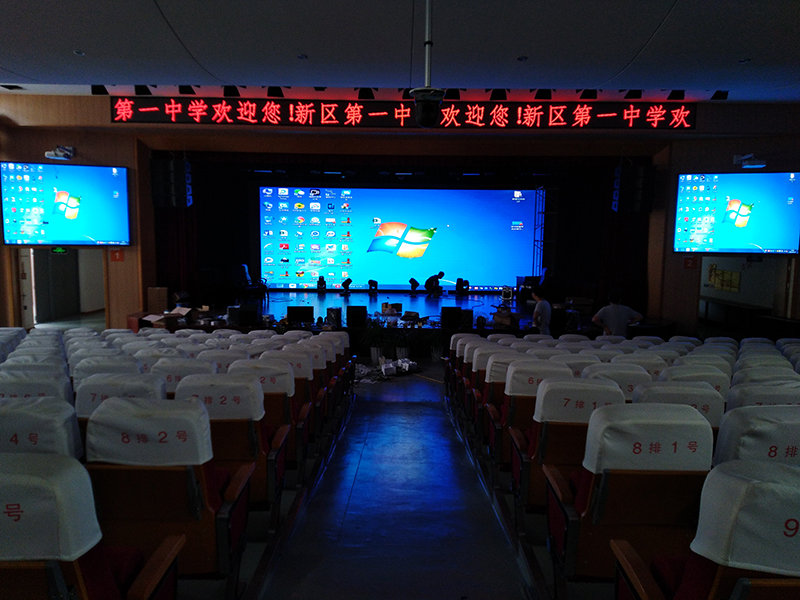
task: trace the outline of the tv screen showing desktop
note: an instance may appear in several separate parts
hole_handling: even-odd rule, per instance
[[[2,187],[3,240],[6,244],[23,245],[65,245],[86,246],[109,245],[130,245],[127,169],[122,167],[90,166],[66,164],[47,164],[0,162],[0,176]]]
[[[544,190],[499,190],[291,187],[264,186],[259,188],[260,206],[261,272],[272,288],[316,289],[318,277],[324,276],[328,290],[340,288],[343,280],[351,279],[350,289],[368,289],[368,280],[377,280],[380,289],[409,289],[411,277],[422,285],[432,275],[444,270],[443,287],[453,289],[457,278],[468,280],[472,290],[498,290],[505,285],[515,285],[517,275],[534,275],[534,254],[541,251],[541,226],[535,226],[543,217]]]
[[[674,252],[735,253],[764,253],[797,254],[800,243],[800,185],[797,181],[797,173],[742,172],[722,174],[679,174],[674,243]]]

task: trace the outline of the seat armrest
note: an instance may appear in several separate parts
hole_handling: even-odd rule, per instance
[[[636,595],[637,600],[665,600],[664,595],[653,578],[650,571],[642,559],[632,546],[627,540],[619,540],[611,539],[610,545],[615,557],[617,565],[615,576],[617,579],[624,573],[625,583]],[[619,587],[620,581],[615,586]]]
[[[557,467],[550,465],[542,465],[542,469],[547,481],[551,486],[560,504],[565,505],[573,505],[574,500],[567,481]]]
[[[285,445],[291,430],[291,425],[282,425],[276,432],[271,443],[271,448],[269,454],[269,459],[273,458],[273,455],[278,453]]]
[[[248,463],[241,465],[234,475],[225,491],[223,499],[225,503],[234,502],[242,493],[245,487],[248,483],[255,468],[255,463]]]
[[[527,452],[528,442],[523,433],[519,429],[511,427],[509,431],[512,447],[517,453],[521,462],[529,462],[530,459]]]
[[[146,563],[143,569],[136,578],[127,595],[125,600],[147,600],[153,597],[159,590],[159,585],[171,569],[175,567],[178,555],[186,541],[185,535],[174,535],[166,537]]]

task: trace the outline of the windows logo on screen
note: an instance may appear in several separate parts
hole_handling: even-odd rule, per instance
[[[743,204],[739,199],[729,199],[726,210],[730,219],[734,221],[734,225],[739,228],[743,228],[747,225],[753,208],[753,204]]]
[[[421,229],[412,227],[404,223],[394,222],[387,222],[380,225],[367,251],[372,252],[378,251],[385,252],[404,258],[418,258],[423,256],[437,228]]]

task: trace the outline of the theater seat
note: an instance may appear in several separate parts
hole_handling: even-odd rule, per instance
[[[529,428],[510,428],[512,447],[512,475],[518,509],[539,512],[545,509],[545,479],[542,465],[546,463],[555,466],[567,477],[580,466],[584,456],[587,426],[592,412],[598,407],[625,403],[624,395],[616,382],[604,379],[548,378],[538,382],[535,410]]]
[[[742,406],[783,405],[793,405],[800,406],[800,382],[795,381],[791,382],[777,381],[779,382],[743,383],[732,386],[726,398],[727,402],[726,408],[729,411]]]
[[[709,474],[703,487],[697,530],[688,552],[677,555],[658,555],[651,561],[640,555],[637,544],[623,539],[612,540],[610,544],[616,559],[616,599],[621,600],[794,600],[800,597],[800,555],[797,551],[798,522],[796,515],[800,513],[800,470],[785,465],[735,459],[715,467]]]
[[[749,406],[737,408],[726,413],[722,416],[714,457],[714,465],[737,459],[757,460],[787,464],[794,467],[800,467],[800,443],[797,436],[800,431],[800,406]]]
[[[199,399],[209,413],[213,453],[213,463],[234,472],[243,464],[255,462],[255,469],[251,478],[250,500],[252,505],[270,509],[271,530],[277,527],[280,515],[280,501],[286,463],[286,444],[291,426],[284,417],[276,423],[266,420],[262,387],[256,374],[195,374],[184,377],[177,386],[175,400]]]
[[[19,453],[58,454],[79,459],[83,457],[84,451],[79,431],[75,408],[63,399],[51,397],[0,399],[0,453]]]
[[[171,600],[177,597],[177,556],[185,542],[184,536],[167,536],[161,539],[149,559],[145,563],[145,554],[134,548],[109,546],[102,537],[96,516],[91,484],[86,469],[74,458],[59,455],[16,454],[4,455],[0,463],[0,504],[5,508],[0,524],[0,592],[3,598],[18,600],[37,600],[45,598],[59,598],[79,600]]]
[[[153,552],[165,535],[186,535],[187,544],[181,557],[181,571],[192,576],[227,579],[226,597],[232,600],[237,592],[240,560],[245,541],[250,480],[255,464],[249,463],[232,472],[215,468],[211,460],[213,455],[208,413],[200,400],[172,401],[135,398],[108,398],[92,413],[87,429],[86,455],[100,524],[107,543],[136,547],[146,553]]]
[[[709,383],[696,381],[653,381],[655,382],[640,384],[635,388],[632,397],[632,403],[653,403],[686,404],[698,410],[708,421],[714,431],[718,430],[725,408],[725,399]]]
[[[639,365],[630,363],[602,363],[598,364],[593,364],[585,367],[581,374],[581,378],[594,379],[608,379],[616,382],[625,395],[626,401],[630,401],[635,387],[640,384],[652,381],[652,377],[645,368]]]
[[[176,357],[162,357],[155,362],[150,368],[150,373],[163,379],[165,383],[167,398],[174,398],[177,387],[184,378],[196,374],[217,374],[217,368],[216,363],[209,361],[198,360],[190,358]]]
[[[560,585],[566,580],[589,578],[612,578],[614,574],[614,558],[609,545],[611,539],[629,539],[648,560],[657,553],[685,553],[694,533],[702,485],[711,464],[714,437],[709,422],[690,406],[663,404],[619,404],[597,408],[591,415],[587,431],[586,448],[581,468],[570,480],[557,468],[546,464],[542,466],[547,482],[547,523],[550,549],[556,575]]]

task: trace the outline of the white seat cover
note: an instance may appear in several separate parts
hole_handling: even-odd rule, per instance
[[[449,345],[450,350],[456,350],[458,340],[465,337],[469,337],[476,338],[481,337],[477,334],[473,333],[458,333],[451,335],[450,340],[450,347]]]
[[[314,379],[312,364],[310,357],[305,353],[280,350],[270,350],[260,354],[258,360],[263,360],[268,361],[277,360],[289,363],[292,368],[293,376],[299,378],[304,378],[310,381]]]
[[[101,540],[101,532],[97,521],[91,483],[87,471],[75,458],[58,455],[24,454],[4,454],[0,460],[0,502],[5,512],[0,519],[0,561],[43,560],[75,561]]]
[[[157,374],[133,374],[99,373],[90,376],[83,380],[76,391],[75,408],[78,418],[89,418],[94,411],[101,403],[109,398],[116,397],[130,398],[139,397],[158,399],[166,399],[166,383],[163,377]]]
[[[521,396],[536,397],[539,384],[546,379],[573,379],[573,370],[565,365],[550,361],[536,360],[519,360],[510,362],[507,369],[504,394],[508,396]]]
[[[528,349],[537,347],[537,343],[523,340],[515,339],[508,346],[516,351],[521,353],[525,353]],[[466,358],[466,350],[465,352],[465,360]]]
[[[5,399],[0,400],[0,453],[20,453],[25,452],[47,454],[59,454],[80,459],[83,455],[83,448],[74,407],[63,400],[53,397]]]
[[[589,365],[580,373],[582,378],[594,379],[599,378],[612,380],[616,382],[624,393],[626,400],[630,399],[635,388],[639,384],[652,381],[652,376],[642,367],[636,364],[624,363],[601,363]]]
[[[227,372],[231,364],[238,360],[249,359],[249,354],[243,350],[233,349],[224,350],[218,349],[209,349],[199,352],[196,357],[196,360],[210,361],[216,363],[218,373],[223,373]]]
[[[683,356],[693,351],[696,347],[690,342],[673,342],[669,341],[654,348],[654,349],[667,350],[672,350]]]
[[[588,336],[581,334],[563,334],[559,336],[558,340],[562,342],[583,342],[589,340]]]
[[[692,353],[679,358],[674,361],[672,366],[676,366],[705,364],[713,366],[724,372],[729,379],[733,375],[733,370],[729,360],[719,355],[707,354],[698,354]]]
[[[82,381],[91,375],[99,373],[117,373],[138,374],[143,372],[141,364],[135,357],[124,355],[123,356],[89,357],[82,360],[76,365],[73,372],[73,384],[76,390]]]
[[[630,340],[626,340],[618,344],[618,346],[623,347],[629,347],[643,349],[651,347],[654,345],[656,345],[649,341],[638,339],[634,339]]]
[[[749,354],[739,358],[734,365],[734,372],[747,368],[760,367],[764,366],[785,368],[793,370],[793,366],[789,360],[782,355],[776,354]]]
[[[692,551],[721,565],[795,577],[800,576],[800,554],[797,550],[797,527],[800,510],[800,470],[786,465],[746,460],[738,460],[724,463],[714,468],[707,477],[703,488],[696,536],[690,545]]]
[[[536,406],[533,418],[536,422],[588,423],[592,412],[599,407],[625,403],[625,396],[617,383],[611,380],[597,379],[555,379],[547,378],[538,385]]]
[[[304,342],[313,343],[317,342],[326,344],[332,341],[335,346],[335,355],[344,355],[344,351],[346,346],[345,341],[347,340],[342,336],[337,334],[346,332],[321,332],[319,335],[306,337],[302,341]],[[349,337],[347,342],[349,345]]]
[[[579,353],[582,349],[589,349],[593,348],[592,344],[587,340],[583,341],[563,341],[559,342],[559,344],[554,347],[557,349],[566,350],[570,352],[575,354]]]
[[[308,355],[313,370],[322,370],[327,367],[325,346],[321,345],[313,344],[313,338],[307,342],[309,343],[288,344],[281,349],[281,352],[291,352],[296,351],[305,353]]]
[[[253,330],[245,334],[249,337],[253,339],[266,339],[278,334],[273,330]]]
[[[97,357],[117,357],[126,355],[121,349],[115,348],[83,348],[70,355],[68,362],[70,370],[70,375],[74,377],[75,367],[82,361],[88,358]]]
[[[198,334],[205,334],[206,332],[201,329],[195,329],[188,328],[184,329],[178,329],[175,333],[175,337],[184,337],[188,339],[191,335]],[[140,332],[142,331],[140,328]]]
[[[490,343],[476,349],[473,355],[472,366],[472,372],[476,373],[482,370],[486,370],[488,365],[489,360],[492,355],[498,353],[502,353],[515,356],[519,358],[520,354],[510,348],[502,347],[496,344]]]
[[[602,362],[598,356],[587,354],[582,354],[578,354],[558,355],[552,356],[547,360],[564,365],[571,369],[574,377],[580,377],[583,369],[588,365]]]
[[[704,339],[703,344],[720,343],[731,344],[737,347],[739,346],[739,342],[737,342],[734,338],[730,337],[722,336],[713,336]]]
[[[553,340],[552,335],[548,334],[528,334],[523,337],[523,340],[535,342],[538,342],[542,340]]]
[[[195,333],[188,336],[188,339],[195,343],[204,344],[207,340],[216,338],[213,334],[204,332],[202,333]]]
[[[783,350],[783,348],[789,345],[800,345],[800,338],[781,338],[776,341],[775,346],[779,349]]]
[[[557,339],[540,339],[537,343],[545,348],[554,348],[562,342]]]
[[[39,360],[35,357],[29,356],[20,356],[16,357],[10,357],[4,362],[0,364],[0,371],[19,372],[28,372],[37,373],[42,377],[47,377],[49,373],[57,376],[62,375],[68,378],[68,366],[66,362],[61,361],[51,362],[43,360]]]
[[[215,329],[212,333],[213,336],[217,338],[227,338],[234,334],[241,333],[239,330],[227,328],[222,328],[218,329]]]
[[[350,348],[350,342],[349,333],[345,331],[321,331],[319,334],[320,337],[338,337],[341,341],[343,351],[348,348]]]
[[[200,344],[189,341],[188,342],[188,338],[184,338],[182,344],[175,346],[178,350],[182,351],[187,358],[193,359],[197,358],[197,354],[203,351],[208,349],[204,344]]]
[[[73,393],[69,378],[62,374],[55,373],[44,376],[40,373],[28,371],[0,371],[0,398],[26,398],[52,396],[69,403],[73,404]]]
[[[598,475],[606,469],[628,470],[708,471],[711,465],[713,446],[712,426],[691,406],[666,404],[618,404],[597,408],[592,414],[589,421],[583,467]]]
[[[480,337],[476,334],[471,334],[467,335],[463,335],[457,339],[455,342],[456,358],[463,358],[464,354],[464,350],[467,343],[473,339]],[[490,340],[485,340],[488,342]]]
[[[544,360],[546,360],[553,356],[572,354],[569,350],[552,347],[543,346],[539,348],[531,348],[526,350],[525,354]]]
[[[252,420],[257,421],[264,417],[265,411],[264,407],[263,390],[258,377],[255,373],[229,373],[227,374],[192,374],[185,377],[178,383],[175,398],[176,400],[199,399],[205,407],[211,420]]]
[[[499,338],[495,340],[487,340],[491,342],[491,343],[495,343],[501,346],[507,347],[511,347],[515,343],[518,341],[523,341],[525,340],[520,340],[514,336],[505,337]]]
[[[612,344],[616,344],[627,340],[626,336],[616,335],[600,335],[595,338],[595,341],[603,342]]]
[[[714,464],[719,464],[730,460],[745,459],[784,463],[796,467],[800,467],[800,443],[797,436],[800,431],[800,406],[777,405],[775,406],[746,406],[729,411],[722,417],[714,458]]]
[[[514,334],[506,333],[497,333],[493,334],[489,334],[486,339],[491,342],[497,342],[502,339],[508,339],[512,338],[516,339],[516,336]]]
[[[87,425],[86,444],[87,461],[129,465],[161,466],[202,465],[213,457],[208,413],[200,400],[192,399],[180,401],[144,398],[109,398],[100,405],[91,416]]]
[[[761,382],[778,381],[800,381],[800,375],[793,370],[780,367],[751,367],[742,369],[734,373],[731,381],[732,385],[749,382],[753,382],[757,383]]]
[[[229,370],[229,374],[255,374],[258,378],[264,394],[272,393],[285,394],[292,397],[295,392],[295,375],[291,365],[287,360],[276,358],[259,359],[240,360],[233,363]]]
[[[724,372],[712,365],[702,364],[694,364],[669,367],[663,370],[659,377],[659,381],[705,381],[709,383],[721,394],[725,397],[730,389],[730,380]]]
[[[124,352],[125,354],[133,356],[139,351],[143,349],[156,348],[162,348],[166,347],[161,341],[144,339],[139,338],[131,341],[126,340],[122,345],[115,346]]]
[[[677,350],[666,348],[662,348],[662,344],[645,349],[634,350],[633,356],[641,354],[650,356],[654,355],[659,357],[665,362],[667,366],[672,366],[675,360],[681,357],[681,355]]]
[[[148,343],[152,345],[161,345],[157,339],[150,339],[146,336],[133,334],[119,334],[109,338],[105,341],[111,344],[112,347],[120,349],[124,348],[128,343],[141,343],[143,344]]]
[[[475,351],[482,346],[487,346],[496,349],[498,345],[494,344],[483,338],[478,337],[472,339],[465,344],[463,354],[463,362],[473,364]]]
[[[740,348],[753,344],[765,345],[770,346],[774,346],[774,343],[771,339],[763,337],[748,337],[742,339],[739,344]]]
[[[800,405],[800,382],[787,382],[779,381],[758,383],[754,382],[738,384],[732,386],[726,398],[728,411],[745,406],[780,405]]]
[[[621,350],[609,348],[605,349],[584,349],[579,352],[580,355],[588,355],[595,356],[600,359],[601,362],[609,363],[613,357],[625,353]]]
[[[27,356],[55,357],[61,360],[65,360],[66,355],[63,349],[59,347],[42,346],[26,347],[19,347],[19,346],[7,355],[10,357],[13,356],[22,356],[29,355]]]
[[[163,358],[185,358],[186,356],[182,351],[176,348],[163,347],[161,348],[148,348],[137,351],[133,356],[140,361],[143,373],[149,373],[151,366]]]
[[[306,345],[321,346],[325,348],[326,362],[331,363],[336,362],[336,355],[343,355],[343,348],[338,347],[334,338],[322,338],[318,336],[313,337],[303,338],[295,341],[291,341],[283,346],[282,348],[295,343],[302,345]]]
[[[609,343],[604,345],[599,349],[604,350],[614,350],[622,353],[631,354],[638,349],[642,349],[636,345],[627,344],[620,342],[622,343]]]
[[[235,346],[235,341],[230,339],[229,337],[214,337],[207,340],[202,344],[205,346],[212,349],[225,350],[229,349]]]
[[[216,363],[209,361],[198,360],[190,358],[174,357],[162,357],[150,369],[150,373],[160,377],[166,382],[166,391],[169,393],[175,393],[177,386],[183,378],[195,374],[212,374],[217,373],[217,368]]]
[[[693,381],[653,381],[655,382],[640,384],[635,388],[632,397],[632,403],[656,403],[685,404],[696,408],[709,422],[712,427],[719,427],[720,421],[725,410],[725,398],[707,382]]]
[[[668,342],[687,342],[691,343],[696,346],[700,346],[703,342],[699,338],[688,336],[681,336],[677,335],[669,338]]]
[[[289,338],[293,338],[300,339],[309,338],[313,336],[312,332],[305,330],[290,330],[286,331],[284,335]]]
[[[649,355],[637,352],[630,354],[624,354],[612,358],[610,364],[635,364],[643,367],[651,376],[654,381],[657,380],[662,370],[668,367],[667,363],[660,356],[654,355]]]
[[[529,357],[520,354],[512,350],[507,352],[492,354],[489,358],[486,369],[486,383],[505,383],[509,367],[512,363],[520,361],[537,362],[545,362],[533,357]]]
[[[100,335],[104,339],[120,334],[131,334],[135,333],[130,329],[126,328],[109,328],[102,331]]]
[[[632,341],[637,341],[635,342],[641,341],[648,342],[653,345],[660,345],[666,342],[664,339],[658,336],[640,335],[632,337]]]

